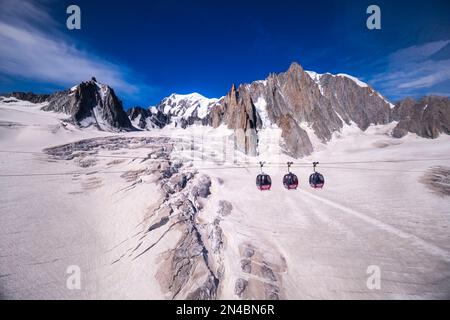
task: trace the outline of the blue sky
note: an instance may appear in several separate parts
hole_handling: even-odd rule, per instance
[[[223,0],[140,0],[114,1],[0,0],[0,92],[19,91],[49,92],[69,87],[95,75],[99,81],[111,85],[128,107],[135,105],[149,106],[155,104],[173,92],[182,93],[198,92],[208,97],[219,97],[226,94],[233,82],[237,84],[265,78],[269,73],[285,71],[292,61],[298,61],[305,69],[319,72],[348,73],[366,81],[388,98],[394,101],[409,96],[421,96],[427,94],[450,95],[450,2],[446,0],[409,1],[321,0],[309,1]],[[382,15],[382,29],[370,31],[366,27],[366,8],[371,4],[380,5]],[[81,7],[81,30],[68,30],[65,25],[67,17],[66,9],[71,3]]]

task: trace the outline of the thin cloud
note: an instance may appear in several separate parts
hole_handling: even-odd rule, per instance
[[[371,79],[370,83],[381,90],[385,95],[397,98],[402,98],[408,96],[414,96],[434,93],[435,88],[450,80],[450,56],[443,57],[438,53],[443,52],[450,45],[450,40],[425,43],[425,44],[410,47],[399,50],[388,56],[387,60],[385,61],[386,71],[378,74]],[[446,88],[443,92],[441,87],[440,93],[444,93],[444,95],[450,95],[450,88]],[[437,55],[441,57],[438,59],[434,58]]]
[[[144,89],[152,90],[138,81],[136,75],[129,68],[108,61],[100,57],[83,50],[72,44],[68,40],[56,27],[56,23],[43,7],[39,7],[29,1],[22,1],[0,0],[2,11],[0,15],[0,67],[0,74],[14,77],[57,84],[63,86],[69,86],[88,79],[92,76],[96,76],[100,81],[128,95],[135,95]]]

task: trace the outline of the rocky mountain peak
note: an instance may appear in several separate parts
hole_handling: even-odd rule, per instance
[[[227,99],[229,103],[232,103],[236,105],[238,104],[238,95],[239,93],[237,89],[235,84],[233,84],[230,90],[226,96],[226,100]]]
[[[214,126],[225,124],[236,132],[238,147],[247,153],[254,154],[257,149],[259,131],[274,125],[282,129],[283,146],[286,152],[295,157],[301,157],[311,154],[315,148],[311,142],[311,134],[315,135],[320,140],[325,143],[331,139],[334,132],[341,130],[344,125],[356,124],[361,130],[365,130],[372,124],[385,124],[391,122],[391,105],[379,94],[358,79],[344,74],[335,75],[329,74],[321,74],[305,71],[301,65],[294,61],[286,72],[277,74],[271,74],[266,80],[240,85],[237,89],[235,84],[221,102],[221,106],[212,110],[210,123]],[[243,136],[241,132],[246,132]]]
[[[133,130],[130,120],[124,110],[122,103],[118,98],[112,88],[106,85],[98,83],[94,77],[91,80],[83,82],[78,85],[73,87],[69,90],[58,92],[49,97],[47,106],[42,109],[46,111],[52,111],[65,113],[71,116],[72,121],[81,127],[87,127],[93,125],[99,129],[106,131]]]
[[[238,94],[238,89],[234,83],[233,83],[231,88],[227,94],[227,96],[226,94],[227,99],[233,99],[237,104]]]
[[[302,74],[304,70],[300,64],[296,62],[292,62],[288,70],[287,69],[287,73],[293,75],[297,75]]]

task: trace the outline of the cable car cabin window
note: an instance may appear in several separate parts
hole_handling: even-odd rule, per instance
[[[321,174],[316,172],[317,173],[313,173],[310,177],[310,183],[311,187],[316,188],[323,188],[324,184],[325,183],[324,178]]]
[[[257,176],[256,183],[258,189],[263,190],[270,190],[272,183],[270,176],[265,174],[261,174]]]
[[[267,175],[260,175],[259,178],[259,184],[262,185],[267,185],[271,184],[271,178]]]
[[[286,189],[291,190],[297,189],[299,182],[298,184],[298,180],[297,176],[291,173],[285,175],[283,181],[283,183]]]

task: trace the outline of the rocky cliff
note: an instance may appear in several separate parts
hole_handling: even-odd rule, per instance
[[[326,142],[330,140],[334,132],[338,131],[346,124],[355,123],[361,130],[365,130],[372,124],[385,124],[391,122],[391,104],[366,84],[348,75],[319,74],[306,71],[297,63],[293,63],[287,72],[276,74],[272,74],[265,80],[242,85],[237,88],[233,86],[227,96],[221,101],[220,106],[213,108],[209,115],[209,124],[216,127],[223,123],[236,131],[238,148],[249,154],[253,154],[257,152],[258,130],[273,126],[281,128],[283,141],[287,152],[294,157],[300,157],[311,154],[314,149],[306,129],[310,129],[321,141]]]
[[[162,112],[156,108],[145,109],[141,107],[137,106],[127,110],[127,114],[131,121],[134,126],[141,129],[151,129],[162,128],[169,123],[170,117]]]
[[[45,111],[52,111],[65,113],[71,116],[72,121],[81,127],[87,127],[93,125],[99,129],[104,131],[133,130],[133,127],[127,115],[123,109],[122,103],[116,95],[113,89],[106,85],[98,83],[94,77],[90,81],[84,82],[76,86],[69,90],[58,92],[53,94],[47,99],[48,104],[42,108]]]
[[[230,129],[234,129],[236,137],[236,146],[242,151],[250,155],[257,155],[257,132],[262,126],[262,122],[254,104],[249,91],[240,86],[237,90],[234,84],[230,91],[226,96],[218,105],[214,107],[208,115],[206,122],[216,128],[222,124],[226,124]]]
[[[399,122],[393,131],[393,136],[400,139],[410,132],[422,137],[435,139],[441,134],[450,134],[450,100],[448,97],[428,96],[417,101],[413,99],[409,98],[397,103],[393,111],[393,119]]]

